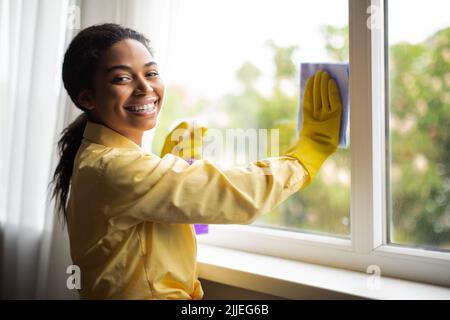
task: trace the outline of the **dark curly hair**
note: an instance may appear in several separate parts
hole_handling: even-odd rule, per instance
[[[67,222],[67,203],[75,157],[81,144],[85,127],[89,116],[87,110],[81,106],[78,99],[80,92],[84,89],[94,91],[93,80],[93,76],[99,62],[100,57],[106,50],[119,41],[127,39],[133,39],[142,43],[149,51],[153,56],[153,51],[150,45],[150,41],[142,34],[136,31],[118,24],[110,23],[105,23],[91,26],[81,30],[72,40],[65,53],[62,69],[62,79],[67,92],[73,102],[83,113],[62,131],[58,144],[59,155],[60,159],[55,170],[52,181],[49,183],[53,186],[52,199],[56,197],[56,202],[55,206],[59,217],[63,222]]]

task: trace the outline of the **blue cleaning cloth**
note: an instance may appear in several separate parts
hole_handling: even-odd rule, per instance
[[[348,148],[348,136],[349,110],[349,63],[301,63],[300,68],[300,102],[297,127],[297,135],[298,137],[302,126],[302,115],[304,91],[307,79],[315,74],[318,70],[327,71],[330,75],[330,77],[336,80],[340,95],[342,104],[342,108],[340,129],[339,148]]]

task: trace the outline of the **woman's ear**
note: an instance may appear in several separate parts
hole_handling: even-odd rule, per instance
[[[91,110],[95,108],[94,104],[93,103],[93,99],[90,91],[86,89],[82,89],[78,97],[78,100],[81,106],[86,109],[89,110]]]

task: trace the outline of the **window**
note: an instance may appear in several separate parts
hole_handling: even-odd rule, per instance
[[[307,190],[293,196],[276,210],[250,226],[234,225],[210,225],[210,234],[199,236],[199,242],[263,254],[327,265],[365,272],[377,266],[383,275],[450,286],[449,223],[449,136],[445,129],[449,123],[448,69],[449,37],[447,25],[436,23],[437,12],[447,12],[445,1],[435,0],[426,10],[416,2],[407,1],[407,9],[396,1],[378,0],[325,0],[313,2],[283,1],[225,1],[212,3],[199,0],[183,1],[179,19],[182,32],[174,43],[170,66],[168,98],[154,140],[154,150],[159,151],[170,123],[174,118],[202,116],[210,128],[275,128],[280,130],[280,151],[290,143],[289,138],[294,136],[299,93],[298,69],[300,61],[350,61],[351,149],[341,150],[324,164],[322,172]],[[235,165],[235,160],[211,159],[220,166]],[[330,172],[336,173],[332,182],[324,179]],[[420,30],[414,32],[407,26],[417,24]],[[420,18],[415,17],[413,12],[421,10]],[[405,19],[405,12],[413,14]]]
[[[450,250],[450,134],[448,130],[450,123],[450,23],[449,18],[436,12],[450,12],[450,5],[447,1],[431,0],[425,7],[421,1],[390,1],[388,6],[389,26],[389,68],[390,110],[388,122],[390,137],[390,195],[390,218],[389,243],[434,249]]]
[[[182,1],[178,17],[179,40],[173,49],[171,67],[174,73],[170,75],[169,98],[165,107],[169,112],[163,112],[155,139],[154,150],[160,150],[169,122],[182,117],[199,117],[212,129],[253,129],[261,135],[261,129],[268,129],[267,136],[278,132],[280,154],[295,141],[299,100],[299,67],[301,62],[323,62],[348,61],[348,15],[347,0],[332,1],[322,0],[307,3],[293,0],[267,1],[256,0],[244,1],[238,0],[215,2],[204,0]],[[350,235],[350,149],[341,149],[325,163],[319,174],[307,190],[294,195],[270,213],[261,217],[254,225],[303,231],[311,231],[346,237]],[[275,154],[270,154],[270,142],[268,138],[268,152],[253,154],[248,151],[235,157],[234,146],[224,143],[224,152],[208,159],[220,166],[242,165],[247,162]],[[329,7],[328,13],[317,15],[324,7]],[[198,12],[208,13],[199,17]]]

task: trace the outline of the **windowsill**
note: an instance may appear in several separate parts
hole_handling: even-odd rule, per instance
[[[199,269],[199,277],[208,280],[223,284],[264,293],[287,299],[398,299],[450,299],[450,288],[391,278],[383,276],[377,282],[373,275],[358,272],[267,256],[218,247],[199,243],[197,256]]]

